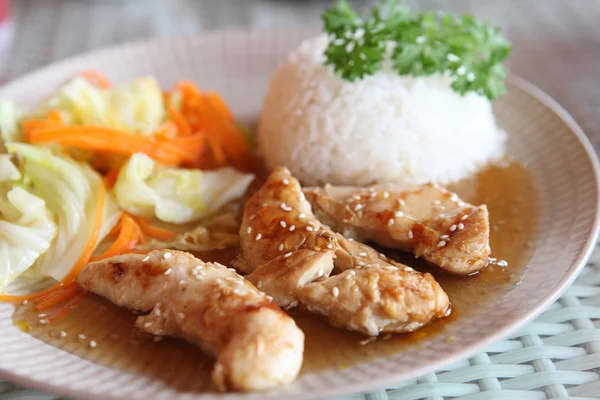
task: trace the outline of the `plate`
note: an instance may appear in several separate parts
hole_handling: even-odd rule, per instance
[[[127,399],[143,398],[304,399],[367,391],[419,376],[471,355],[519,328],[543,311],[568,287],[589,257],[598,232],[599,167],[593,149],[581,129],[565,110],[543,92],[517,77],[509,80],[509,94],[495,105],[498,122],[509,134],[509,153],[529,167],[539,194],[539,235],[521,282],[502,298],[484,305],[474,315],[449,325],[444,334],[426,340],[422,345],[409,347],[400,353],[355,366],[302,375],[292,386],[281,390],[255,394],[208,394],[180,392],[160,379],[105,367],[66,351],[52,347],[17,329],[11,318],[14,306],[0,303],[0,376],[20,384],[73,397]],[[256,121],[273,70],[289,51],[312,33],[305,31],[226,31],[202,36],[167,38],[125,45],[82,55],[51,65],[0,88],[0,98],[7,98],[30,106],[51,93],[58,84],[84,69],[98,69],[116,82],[123,82],[148,74],[156,76],[165,88],[184,78],[194,80],[200,87],[220,91],[242,121],[249,123]]]

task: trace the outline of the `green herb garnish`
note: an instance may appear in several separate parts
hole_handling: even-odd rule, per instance
[[[499,34],[498,29],[471,16],[458,17],[435,11],[416,14],[407,7],[399,4],[397,0],[384,0],[366,16],[359,16],[346,0],[339,0],[333,7],[325,11],[322,16],[324,27],[330,38],[329,45],[325,52],[326,64],[332,65],[336,73],[350,82],[381,70],[385,58],[389,56],[394,68],[400,75],[425,76],[438,73],[447,74],[452,78],[452,88],[459,93],[475,92],[493,100],[506,92],[505,83],[506,71],[502,63],[509,55],[512,46]]]

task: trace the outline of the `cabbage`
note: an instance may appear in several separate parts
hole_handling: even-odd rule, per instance
[[[32,265],[40,255],[47,251],[57,233],[57,227],[50,213],[46,207],[44,200],[19,187],[11,188],[6,194],[1,192],[2,197],[6,196],[7,201],[0,202],[0,292],[3,292],[8,285]]]
[[[0,154],[0,183],[10,181],[15,181],[21,179],[21,173],[12,161],[11,155],[7,154]]]
[[[192,252],[203,252],[223,249],[235,246],[239,244],[239,231],[240,225],[235,216],[231,213],[227,213],[211,219],[208,223],[200,225],[190,231],[178,234],[175,238],[168,240],[164,240],[152,239],[136,248],[140,250],[171,249]]]
[[[0,100],[0,139],[7,143],[12,142],[22,141],[22,136],[20,128],[20,122],[24,115],[24,112],[13,103],[5,100]]]
[[[24,185],[30,186],[30,192],[44,200],[47,208],[54,215],[58,230],[50,247],[27,272],[27,276],[32,277],[51,276],[58,281],[68,274],[82,254],[88,243],[92,232],[99,185],[101,177],[86,164],[76,162],[65,155],[53,154],[50,150],[29,145],[12,143],[7,145],[8,152],[18,155],[23,161],[23,169]],[[103,239],[116,224],[120,216],[120,211],[111,195],[107,193],[99,242]]]
[[[252,174],[245,174],[228,167],[213,171],[205,171],[177,168],[163,167],[144,154],[138,153],[133,155],[121,169],[115,185],[115,194],[120,207],[129,213],[172,223],[181,224],[200,220],[217,212],[226,204],[243,195],[254,178]]]
[[[107,90],[98,88],[82,77],[76,77],[68,82],[51,98],[42,105],[41,114],[44,114],[51,110],[56,109],[60,111],[63,118],[68,124],[79,124],[99,126],[148,134],[155,132],[164,119],[165,115],[162,92],[155,78],[141,78],[126,85]]]

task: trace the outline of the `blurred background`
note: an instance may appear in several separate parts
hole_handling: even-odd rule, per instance
[[[197,34],[209,30],[236,28],[319,28],[321,11],[333,3],[329,0],[0,0],[0,83],[57,60],[71,55],[105,46],[154,37],[185,34]],[[512,71],[531,81],[553,96],[574,115],[591,137],[594,143],[598,144],[600,93],[596,88],[600,66],[600,0],[405,0],[406,4],[418,9],[440,9],[460,14],[470,13],[496,24],[515,45],[510,65]],[[378,0],[356,0],[350,2],[359,7],[368,7]]]

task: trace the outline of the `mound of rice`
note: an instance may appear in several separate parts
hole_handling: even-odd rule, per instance
[[[332,68],[323,64],[327,38],[320,36],[306,41],[279,66],[272,79],[261,115],[258,133],[259,151],[269,167],[286,166],[305,184],[345,184],[364,185],[374,183],[418,184],[428,182],[444,184],[465,178],[486,164],[504,155],[506,136],[496,125],[490,101],[486,98],[472,93],[462,97],[450,88],[450,79],[444,76],[412,77],[400,76],[387,66],[376,74],[354,82],[348,82],[334,75]]]

